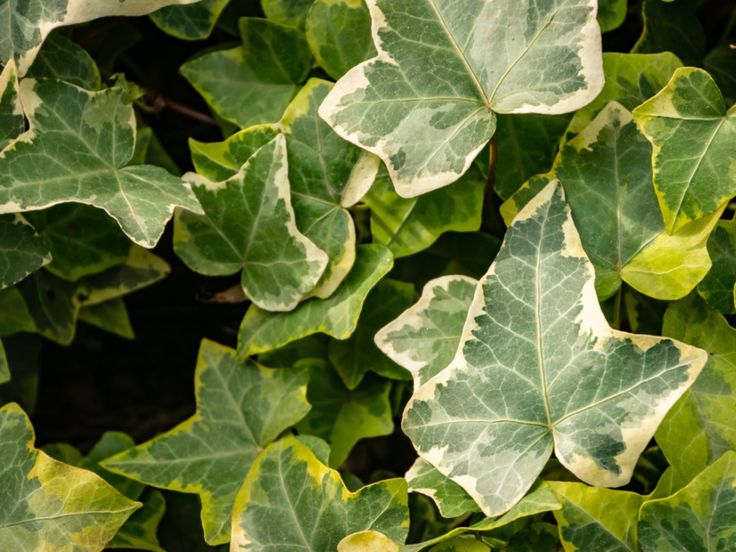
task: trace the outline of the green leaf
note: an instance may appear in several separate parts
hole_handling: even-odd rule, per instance
[[[298,230],[291,201],[286,142],[283,136],[278,136],[254,153],[244,164],[236,175],[222,182],[214,183],[201,176],[189,173],[188,180],[204,211],[204,215],[196,215],[182,211],[178,214],[175,229],[174,247],[178,256],[193,270],[208,275],[231,275],[242,270],[241,283],[246,295],[261,308],[273,311],[290,311],[318,284],[328,261],[327,255]]]
[[[368,295],[355,331],[346,341],[331,340],[328,350],[329,358],[348,389],[355,389],[369,370],[390,379],[409,380],[409,374],[392,360],[384,355],[374,343],[374,336],[379,329],[409,307],[414,297],[414,288],[412,284],[384,279]]]
[[[162,493],[156,490],[150,489],[141,496],[142,507],[133,514],[108,544],[106,548],[115,549],[121,548],[125,549],[146,550],[152,552],[164,552],[158,541],[157,530],[166,510],[166,503]]]
[[[269,19],[280,24],[296,27],[302,27],[305,21],[308,11],[315,0],[261,0],[261,5],[264,12]]]
[[[198,494],[202,502],[202,521],[207,542],[214,545],[228,542],[230,515],[237,490],[260,450],[309,411],[306,399],[307,372],[303,370],[274,370],[265,368],[251,361],[239,364],[230,349],[205,340],[201,346],[195,376],[195,389],[197,397],[197,413],[168,432],[134,448],[110,458],[102,463],[106,469],[159,488]]]
[[[0,339],[0,384],[7,383],[11,378],[7,357],[2,341]]]
[[[332,296],[326,299],[313,298],[306,301],[289,313],[274,313],[263,310],[254,305],[249,308],[241,324],[238,337],[238,358],[246,358],[254,354],[270,351],[302,338],[317,333],[324,333],[338,339],[347,339],[355,330],[362,307],[368,293],[392,268],[393,260],[389,251],[383,246],[374,244],[358,246],[357,251],[356,262],[347,277]]]
[[[35,271],[51,262],[52,256],[48,249],[33,227],[19,215],[0,216],[0,289],[10,286],[20,281]]]
[[[549,482],[551,487],[560,500],[563,509],[553,512],[558,523],[560,538],[566,552],[597,550],[605,550],[609,552],[638,552],[637,531],[638,512],[644,498],[637,493],[590,487],[581,483]]]
[[[700,65],[705,54],[705,32],[695,12],[699,5],[701,0],[680,0],[674,2],[655,0],[644,0],[642,5],[643,31],[632,51],[641,53],[672,52],[689,65]]]
[[[170,6],[157,11],[150,15],[151,20],[163,31],[177,38],[185,40],[200,40],[209,37],[220,15],[231,0],[203,0],[190,5],[176,6]]]
[[[643,550],[662,551],[686,550],[690,552],[706,552],[718,550],[732,550],[736,544],[736,457],[736,453],[728,451],[717,462],[702,472],[685,487],[670,497],[645,502],[641,509],[639,525],[640,542]]]
[[[198,0],[128,0],[124,2],[90,2],[86,0],[8,0],[0,10],[0,27],[6,30],[0,42],[0,64],[5,64],[12,60],[16,61],[20,76],[24,75],[33,62],[44,41],[51,31],[59,27],[77,24],[108,16],[137,16],[152,12],[165,6],[175,4],[187,4]]]
[[[180,70],[182,74],[203,97],[214,111],[222,118],[243,128],[262,123],[271,123],[279,120],[284,110],[299,89],[299,84],[305,80],[310,69],[312,62],[304,34],[297,29],[281,25],[267,20],[254,18],[242,18],[239,25],[244,45],[229,49],[207,53],[185,63]]]
[[[356,65],[376,55],[371,35],[371,18],[364,0],[315,0],[308,12],[305,23],[305,35],[311,51],[317,63],[334,79],[339,79]]]
[[[371,231],[374,241],[387,246],[397,258],[412,255],[432,245],[441,234],[449,231],[472,232],[480,229],[483,204],[483,197],[486,184],[479,170],[471,168],[453,187],[436,190],[415,198],[404,199],[395,192],[390,179],[385,169],[381,170],[373,186],[363,200],[371,209]]]
[[[0,73],[0,150],[4,149],[10,142],[23,132],[25,123],[23,115],[22,106],[19,99],[19,93],[17,73],[14,62],[10,62],[4,67]]]
[[[426,284],[418,302],[389,324],[376,333],[375,341],[380,350],[398,364],[410,371],[414,379],[415,388],[419,388],[449,365],[460,342],[467,314],[475,293],[477,281],[463,276],[447,276],[433,280]]]
[[[603,85],[600,51],[600,34],[596,18],[596,0],[549,1],[541,5],[513,0],[478,2],[474,0],[367,0],[373,22],[373,34],[378,56],[354,68],[341,79],[321,107],[320,114],[334,127],[338,134],[382,158],[400,195],[410,198],[457,181],[495,132],[497,113],[525,113],[558,114],[577,110],[595,97]]]
[[[372,529],[382,532],[394,539],[403,542],[408,532],[409,521],[406,484],[402,479],[392,479],[366,486],[354,493],[347,490],[338,472],[323,465],[309,448],[293,437],[287,436],[267,448],[261,453],[251,469],[238,495],[233,512],[232,550],[262,551],[291,548],[320,551],[334,550],[341,539],[355,532]]]
[[[0,507],[0,546],[5,550],[42,551],[54,549],[92,552],[102,550],[123,523],[141,505],[122,495],[96,475],[88,471],[64,464],[34,448],[35,434],[27,416],[17,404],[11,403],[0,408],[0,458],[4,467],[0,475],[0,486],[3,490]]]
[[[611,52],[604,52],[603,57],[603,69],[605,77],[605,84],[599,95],[590,103],[575,113],[568,128],[568,134],[576,134],[582,131],[610,101],[616,101],[629,110],[633,110],[639,105],[658,93],[668,83],[676,69],[682,67],[682,63],[676,56],[669,52],[650,54],[634,54]]]
[[[736,404],[736,332],[722,316],[694,294],[684,300],[671,304],[665,313],[663,334],[704,349],[710,353],[710,360],[693,386],[675,405],[665,418],[656,435],[657,442],[675,471],[676,479],[683,482],[689,481],[728,450],[736,448],[736,423],[733,414]]]
[[[310,373],[307,398],[312,407],[309,413],[296,427],[301,431],[330,441],[329,466],[338,467],[345,461],[355,444],[361,439],[389,435],[393,432],[394,426],[390,400],[391,382],[374,377],[368,377],[355,389],[347,389],[332,366],[323,359],[304,359],[296,363],[295,367],[308,369]]]
[[[598,19],[602,32],[606,32],[614,30],[622,25],[626,17],[628,5],[626,0],[598,0]]]
[[[657,95],[634,110],[634,116],[643,133],[653,143],[654,182],[667,231],[673,233],[689,222],[705,217],[715,212],[736,194],[736,169],[729,161],[736,153],[736,109],[732,108],[727,111],[724,99],[716,84],[707,72],[700,69],[685,67],[677,70],[667,86]]]
[[[26,76],[35,79],[52,79],[64,81],[88,90],[99,90],[101,86],[101,76],[98,68],[90,54],[74,42],[58,33],[53,33],[47,39]]]
[[[709,52],[704,61],[704,66],[715,80],[726,97],[732,100],[736,97],[736,51],[729,44],[721,44]]]
[[[35,329],[35,325],[22,294],[17,287],[12,287],[0,290],[0,336],[6,336],[21,332],[33,332]]]
[[[0,213],[35,210],[66,202],[84,203],[101,208],[116,220],[126,234],[135,242],[143,246],[152,247],[157,243],[176,205],[198,212],[196,199],[185,184],[162,169],[151,165],[125,166],[134,153],[135,117],[124,87],[120,86],[97,92],[90,92],[59,81],[24,79],[20,85],[22,102],[31,128],[0,153]]]
[[[119,298],[92,305],[83,306],[79,311],[78,316],[78,320],[97,327],[107,332],[117,335],[126,339],[132,339],[135,337],[125,304],[122,298]]]
[[[720,221],[711,235],[708,242],[708,251],[713,263],[711,269],[698,286],[698,292],[710,305],[724,314],[733,314],[736,310],[736,217],[729,221]]]
[[[621,486],[629,481],[638,458],[667,411],[694,381],[708,358],[704,351],[667,339],[613,331],[604,318],[595,294],[593,266],[586,256],[559,184],[553,181],[521,211],[506,234],[504,245],[476,291],[454,362],[417,390],[404,411],[403,428],[422,457],[465,489],[487,515],[501,514],[521,500],[554,451],[562,464],[583,481],[602,486]]]
[[[446,518],[454,518],[470,512],[478,512],[478,506],[462,488],[437,470],[428,462],[419,457],[406,473],[405,477],[409,486],[409,491],[423,494],[431,498],[437,506],[441,515]]]

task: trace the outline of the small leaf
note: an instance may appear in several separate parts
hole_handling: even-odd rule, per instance
[[[162,169],[151,165],[125,166],[134,154],[135,118],[124,87],[119,85],[99,92],[90,92],[59,81],[24,79],[21,83],[21,97],[31,128],[0,153],[0,213],[35,210],[66,202],[86,203],[105,210],[134,242],[152,248],[158,241],[176,205],[198,212],[197,200],[183,182]]]
[[[284,548],[326,551],[335,549],[339,541],[352,533],[373,529],[401,542],[407,537],[409,523],[406,484],[402,479],[385,480],[362,488],[354,493],[347,490],[339,474],[321,463],[310,449],[293,437],[287,436],[266,448],[255,461],[238,495],[233,512],[232,549],[253,552]]]
[[[302,27],[305,21],[308,11],[315,0],[261,0],[261,5],[264,12],[269,19],[280,24],[296,27]]]
[[[260,450],[308,412],[309,406],[306,401],[307,372],[303,370],[274,370],[265,368],[251,361],[242,364],[236,361],[231,350],[209,341],[202,341],[195,376],[195,387],[197,398],[197,413],[168,432],[134,448],[112,457],[101,463],[106,469],[159,488],[198,494],[202,502],[202,521],[207,542],[213,545],[228,541],[229,518],[237,490]]]
[[[406,473],[405,477],[409,486],[409,491],[423,494],[431,498],[437,506],[441,515],[446,518],[454,518],[470,512],[477,512],[479,508],[473,499],[458,485],[437,470],[428,462],[419,457]]]
[[[688,65],[700,65],[705,54],[706,37],[703,27],[695,12],[700,4],[700,0],[679,0],[675,2],[668,0],[644,0],[642,4],[643,31],[633,48],[633,52],[644,53],[672,52]]]
[[[164,552],[158,541],[157,530],[166,509],[166,502],[161,492],[149,488],[141,497],[142,507],[131,516],[108,544],[106,548],[113,549],[121,548],[125,549],[146,550],[152,552]]]
[[[380,171],[375,182],[363,201],[371,210],[371,232],[374,242],[386,245],[392,252],[396,258],[412,255],[431,246],[441,234],[450,231],[471,232],[480,230],[483,202],[483,196],[486,184],[479,171],[471,168],[454,186],[434,191],[415,198],[404,199],[395,192],[388,175],[384,169]]]
[[[724,314],[733,314],[736,310],[735,298],[736,280],[736,217],[729,221],[720,221],[711,235],[708,242],[708,251],[713,263],[710,270],[698,286],[698,293],[713,307]]]
[[[401,197],[413,197],[457,181],[496,131],[496,113],[525,113],[558,114],[576,110],[592,100],[603,86],[596,0],[548,1],[541,5],[525,1],[521,6],[514,0],[464,1],[444,0],[367,0],[373,23],[374,42],[379,55],[353,68],[339,82],[320,108],[320,114],[343,137],[382,158]]]
[[[209,37],[220,15],[231,0],[202,0],[192,4],[166,7],[155,12],[150,15],[151,20],[163,31],[177,38],[185,40],[201,40]]]
[[[601,27],[601,31],[605,33],[614,30],[622,25],[626,17],[628,5],[626,0],[599,0],[598,20]]]
[[[19,215],[0,216],[0,290],[20,281],[35,271],[51,262],[52,256],[45,244],[33,227],[29,224]]]
[[[613,331],[605,320],[595,295],[593,266],[586,257],[559,184],[551,183],[518,214],[494,263],[478,286],[455,358],[447,368],[416,390],[404,413],[403,428],[423,458],[463,487],[488,516],[505,512],[522,498],[555,450],[561,463],[583,481],[602,486],[620,486],[630,481],[635,463],[667,411],[694,381],[708,358],[706,352],[671,340]]]
[[[304,302],[291,312],[285,313],[269,313],[252,304],[241,324],[238,337],[238,358],[246,358],[254,354],[272,351],[289,343],[316,333],[324,333],[338,339],[347,339],[355,330],[362,307],[368,293],[392,268],[393,260],[389,251],[383,246],[373,244],[358,246],[356,261],[350,273],[333,295],[326,299],[313,298]]]
[[[325,269],[328,259],[326,254],[298,230],[291,202],[286,143],[283,136],[278,136],[254,153],[244,164],[236,175],[222,182],[214,183],[191,172],[187,178],[204,211],[204,215],[196,215],[182,211],[178,214],[175,229],[174,245],[177,255],[193,270],[208,275],[230,275],[242,270],[241,283],[246,295],[259,307],[272,311],[290,311],[316,286]]]
[[[102,550],[123,523],[141,505],[122,495],[92,472],[64,464],[34,448],[35,436],[28,417],[18,405],[11,403],[0,409],[0,458],[5,469],[0,473],[0,487],[4,490],[0,499],[0,547],[5,550],[68,550],[93,552]]]
[[[87,51],[71,40],[58,33],[53,33],[47,39],[26,76],[35,79],[53,79],[67,82],[88,90],[99,90],[101,86],[101,76],[98,68],[94,60]]]
[[[638,552],[637,531],[638,511],[645,497],[635,493],[590,487],[581,483],[551,482],[549,484],[560,500],[563,509],[553,512],[558,524],[561,541],[566,552],[593,550],[605,550],[609,552]]]
[[[736,453],[728,451],[718,461],[702,472],[685,487],[670,497],[645,502],[641,508],[639,526],[640,542],[643,550],[650,551],[686,550],[692,552],[719,550],[729,550],[736,546],[736,537],[734,530],[736,523]]]
[[[634,116],[643,133],[653,144],[654,183],[667,231],[673,233],[692,221],[708,216],[717,211],[736,194],[736,168],[729,162],[736,152],[736,108],[726,109],[725,101],[718,87],[708,73],[700,69],[686,67],[677,70],[668,84],[660,93],[634,110]]]
[[[125,303],[122,298],[119,298],[92,305],[83,306],[79,311],[78,320],[97,327],[109,333],[117,335],[126,339],[134,339],[135,335],[130,321]]]

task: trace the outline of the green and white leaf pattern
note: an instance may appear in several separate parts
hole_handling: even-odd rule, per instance
[[[223,182],[214,183],[201,176],[190,173],[186,178],[204,210],[204,216],[180,211],[175,229],[175,252],[193,270],[208,275],[230,275],[242,270],[241,283],[247,297],[262,308],[272,311],[291,311],[318,283],[328,262],[327,255],[298,230],[291,201],[286,142],[283,136],[278,136],[259,149],[245,162],[237,174]]]
[[[0,73],[0,150],[6,147],[7,144],[23,132],[24,128],[24,120],[22,106],[20,102],[18,80],[16,68],[14,62],[8,62]]]
[[[404,197],[412,197],[452,183],[460,177],[496,131],[496,113],[530,113],[553,114],[571,112],[585,105],[599,93],[603,83],[596,0],[551,0],[545,3],[511,0],[367,0],[373,23],[373,34],[378,56],[354,68],[342,77],[319,111],[341,136],[381,157],[389,171],[398,193]]]
[[[736,109],[727,109],[724,99],[718,87],[708,73],[700,69],[686,67],[678,69],[668,84],[660,93],[634,110],[634,116],[643,133],[653,144],[654,183],[667,231],[672,234],[688,223],[714,213],[736,194],[736,168],[730,161],[736,151]]]
[[[441,473],[428,462],[419,457],[406,473],[405,477],[409,486],[409,491],[423,494],[430,497],[436,504],[441,515],[446,518],[454,518],[470,512],[477,512],[479,508],[473,499],[458,485]]]
[[[0,153],[0,213],[36,210],[67,202],[83,203],[102,208],[115,219],[132,241],[146,247],[153,247],[158,241],[176,205],[198,212],[199,206],[195,197],[184,183],[161,168],[150,165],[126,166],[133,154],[135,138],[135,117],[125,89],[121,85],[94,93],[60,81],[24,79],[20,85],[21,99],[31,127]]]
[[[628,483],[638,458],[667,411],[694,381],[708,358],[704,351],[667,339],[613,331],[604,318],[595,295],[593,268],[584,251],[558,182],[551,183],[521,211],[506,234],[505,241],[491,268],[477,287],[457,353],[451,365],[416,390],[404,413],[403,428],[422,457],[463,487],[488,516],[504,513],[522,498],[541,471],[554,450],[561,463],[584,482],[605,486],[619,486]]]
[[[32,226],[19,215],[5,215],[0,217],[0,289],[13,285],[51,261],[51,254],[40,237]]]
[[[192,4],[182,5],[175,5],[163,8],[150,15],[151,20],[162,30],[168,34],[184,40],[200,40],[208,37],[212,31],[220,15],[231,0],[201,0]]]
[[[301,550],[335,550],[339,541],[350,534],[366,530],[375,529],[403,543],[408,532],[409,519],[406,484],[402,479],[390,479],[364,487],[353,494],[346,488],[338,472],[330,469],[322,463],[308,447],[293,437],[287,436],[266,448],[255,461],[238,495],[233,512],[231,551],[266,552],[288,549]]]
[[[0,496],[0,547],[4,550],[21,550],[29,552],[43,552],[51,550],[68,550],[77,552],[97,552],[102,550],[126,520],[141,505],[122,495],[94,473],[62,463],[34,448],[35,435],[27,415],[16,403],[10,403],[0,408],[0,460],[4,468],[0,475],[0,488],[4,489]]]
[[[207,542],[213,545],[228,542],[230,515],[237,491],[259,452],[285,429],[300,420],[310,410],[306,398],[307,373],[303,370],[267,369],[251,361],[239,363],[230,349],[208,341],[202,341],[195,379],[198,409],[195,415],[161,436],[106,460],[102,465],[109,470],[160,488],[198,494],[202,502],[202,521]]]

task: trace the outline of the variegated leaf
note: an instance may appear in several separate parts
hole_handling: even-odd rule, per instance
[[[341,136],[383,158],[399,195],[410,198],[457,181],[495,132],[497,113],[532,113],[551,114],[572,112],[594,99],[603,85],[600,33],[596,20],[597,0],[551,0],[542,4],[527,0],[367,0],[373,23],[374,42],[379,55],[347,72],[320,108],[320,113]]]
[[[142,246],[153,247],[159,239],[176,205],[198,212],[199,206],[195,197],[184,183],[161,168],[150,165],[126,166],[133,154],[135,139],[135,116],[124,86],[119,85],[99,92],[90,92],[61,81],[24,79],[20,86],[22,102],[31,127],[0,153],[0,213],[36,210],[67,202],[85,203],[101,208],[114,218],[129,237]]]
[[[458,485],[440,472],[431,464],[419,457],[406,473],[405,478],[409,486],[409,491],[423,494],[431,498],[436,504],[441,515],[446,518],[454,518],[472,512],[477,512],[479,508],[473,499]]]
[[[24,118],[19,96],[19,91],[18,78],[15,63],[12,61],[5,65],[0,73],[0,151],[9,143],[24,131]]]
[[[720,221],[711,235],[708,242],[707,248],[712,261],[712,267],[705,277],[698,286],[698,293],[713,307],[724,314],[732,314],[736,309],[736,217],[728,221]]]
[[[294,437],[288,436],[266,448],[255,461],[239,493],[233,510],[231,552],[254,552],[289,549],[323,551],[334,550],[341,539],[353,533],[373,529],[380,531],[401,542],[407,537],[409,522],[406,483],[401,479],[386,480],[362,488],[355,493],[348,491],[337,471],[328,469],[309,448]]]
[[[0,289],[15,284],[51,261],[52,257],[51,253],[33,227],[19,215],[0,216]]]
[[[198,413],[165,434],[106,460],[102,464],[106,469],[156,487],[199,495],[202,502],[202,521],[207,542],[214,545],[228,542],[229,519],[237,491],[259,452],[285,429],[294,424],[309,411],[306,399],[307,372],[303,370],[270,370],[250,361],[242,364],[236,361],[231,350],[209,341],[202,341],[195,377]]]
[[[188,4],[199,0],[127,0],[123,2],[99,2],[95,0],[5,0],[0,6],[0,28],[4,29],[0,42],[0,64],[5,64],[12,60],[16,62],[21,76],[24,75],[33,62],[45,39],[56,28],[81,23],[108,16],[137,16],[149,13],[168,5],[177,4]]]
[[[269,19],[280,24],[301,28],[303,26],[309,10],[315,0],[261,0],[261,5],[264,12]]]
[[[521,500],[554,451],[563,465],[584,481],[601,486],[619,486],[629,482],[637,459],[669,409],[694,381],[708,358],[704,351],[672,340],[613,331],[606,322],[595,295],[593,266],[586,256],[559,184],[554,182],[545,187],[517,216],[494,263],[477,287],[456,356],[447,368],[416,390],[404,413],[403,428],[422,457],[463,487],[488,516],[502,513]]]
[[[174,5],[163,8],[150,15],[151,20],[163,31],[175,37],[185,40],[199,40],[207,38],[212,31],[221,13],[229,5],[230,0],[201,0],[192,4],[184,5]]]
[[[17,404],[11,403],[0,408],[0,459],[3,469],[0,474],[0,547],[4,550],[21,550],[25,552],[44,552],[52,550],[66,550],[78,552],[100,552],[129,516],[142,505],[125,497],[94,473],[59,462],[34,447],[35,436],[29,418]]]
[[[199,175],[190,173],[186,176],[205,214],[198,215],[182,211],[178,214],[175,227],[175,252],[193,270],[208,275],[228,275],[241,272],[241,283],[247,297],[262,308],[272,311],[291,311],[318,283],[328,262],[327,255],[297,228],[294,212],[292,208],[286,142],[283,136],[278,136],[259,149],[246,161],[235,175],[222,182],[214,183]]]
[[[706,217],[716,212],[736,194],[736,167],[730,162],[736,153],[736,108],[727,109],[725,101],[716,83],[708,73],[701,69],[686,67],[677,70],[668,84],[660,93],[634,110],[634,116],[643,133],[653,144],[654,183],[667,231],[673,233],[692,221]]]

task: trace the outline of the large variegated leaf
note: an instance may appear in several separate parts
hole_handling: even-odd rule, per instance
[[[680,68],[661,92],[634,110],[634,116],[642,131],[654,146],[653,156],[654,182],[667,231],[673,233],[691,221],[705,217],[715,212],[736,194],[736,168],[730,161],[736,153],[736,108],[727,109],[725,101],[717,85],[707,72],[694,68]]]
[[[339,541],[350,534],[371,529],[377,530],[401,542],[407,537],[409,522],[406,483],[401,479],[386,480],[364,487],[353,494],[346,488],[338,472],[326,467],[307,446],[290,435],[266,448],[255,461],[239,493],[233,510],[231,551],[260,552],[291,549],[296,550],[321,551],[335,550]]]
[[[550,482],[551,487],[561,502],[562,508],[553,513],[558,524],[560,539],[566,552],[604,551],[608,552],[638,552],[637,525],[638,513],[644,499],[641,495],[631,492],[591,487],[580,483]]]
[[[287,313],[277,313],[269,312],[252,305],[247,312],[241,324],[238,337],[238,354],[240,358],[246,358],[254,354],[271,351],[304,337],[318,333],[324,333],[338,339],[347,339],[355,330],[362,307],[368,293],[393,267],[393,259],[389,251],[383,246],[372,244],[358,247],[356,261],[351,271],[333,295],[326,299],[313,298],[304,302],[292,311]]]
[[[736,450],[736,421],[733,414],[736,410],[736,330],[718,313],[694,294],[684,300],[671,304],[666,311],[662,331],[665,335],[705,349],[711,354],[710,360],[693,386],[675,405],[664,420],[656,435],[657,442],[673,468],[677,479],[683,483],[689,481],[702,470],[728,450]]]
[[[704,552],[733,550],[736,546],[736,452],[728,451],[717,462],[702,472],[685,487],[670,497],[645,502],[641,509],[639,524],[639,535],[641,547],[645,551],[673,551]]]
[[[682,298],[690,292],[710,269],[711,263],[707,249],[708,238],[722,212],[721,208],[708,217],[690,223],[671,235],[667,233],[657,206],[650,164],[651,146],[638,131],[630,112],[616,102],[610,102],[583,131],[565,145],[559,154],[550,173],[532,178],[501,208],[505,218],[510,223],[513,214],[554,176],[560,180],[564,188],[585,249],[596,269],[596,289],[603,300],[616,292],[623,280],[646,295],[667,300]]]
[[[732,314],[736,309],[736,217],[729,221],[720,221],[710,237],[708,244],[708,251],[712,260],[712,268],[698,286],[698,292],[709,304],[724,314]]]
[[[24,75],[33,62],[44,41],[51,31],[59,27],[81,23],[108,16],[137,16],[149,13],[168,5],[177,4],[188,4],[199,0],[129,0],[116,2],[81,0],[5,0],[0,6],[0,28],[4,29],[0,41],[0,64],[5,64],[12,60],[16,61],[20,75]]]
[[[258,453],[284,430],[302,418],[310,410],[306,398],[307,373],[303,370],[271,370],[249,361],[243,364],[236,361],[231,350],[209,341],[202,341],[195,377],[195,388],[197,396],[197,414],[163,435],[104,461],[103,466],[112,471],[156,487],[199,495],[202,502],[202,521],[207,542],[211,544],[221,544],[228,541],[229,519],[236,493]]]
[[[564,466],[585,482],[606,486],[621,486],[630,480],[635,463],[667,411],[694,381],[708,358],[704,351],[672,340],[613,331],[607,324],[595,295],[593,266],[586,256],[559,184],[553,181],[517,215],[493,264],[477,287],[456,356],[447,368],[416,390],[404,413],[403,428],[422,457],[464,488],[488,516],[507,511],[525,494],[554,451]]]
[[[243,128],[256,124],[276,122],[299,89],[299,84],[305,81],[312,62],[304,34],[297,29],[259,18],[242,18],[239,24],[244,45],[233,48],[206,53],[187,62],[180,69],[182,74],[205,99],[210,106],[220,117]]]
[[[33,227],[18,215],[0,216],[0,289],[15,284],[33,272],[50,262],[52,258],[51,253]]]
[[[286,144],[284,136],[278,136],[259,149],[245,162],[237,174],[222,182],[214,183],[199,175],[190,173],[187,178],[204,211],[203,216],[182,211],[177,218],[175,241],[176,254],[193,270],[208,275],[230,275],[241,271],[241,283],[247,297],[262,308],[272,311],[287,311],[293,309],[315,286],[322,276],[328,261],[327,255],[298,230],[292,207]]]
[[[133,154],[135,138],[135,117],[124,86],[118,86],[98,92],[90,92],[60,81],[24,79],[20,84],[22,102],[31,127],[0,153],[0,213],[36,210],[66,202],[78,202],[100,207],[116,220],[126,234],[136,243],[150,248],[156,244],[176,205],[195,211],[200,209],[195,197],[184,183],[161,168],[150,165],[126,166]]]
[[[600,33],[596,20],[597,0],[552,0],[542,3],[526,0],[367,0],[373,23],[374,41],[379,55],[347,72],[323,104],[320,113],[340,135],[383,158],[399,194],[410,198],[457,181],[496,130],[496,113],[531,113],[554,114],[574,111],[592,100],[603,86]]]
[[[466,316],[474,296],[477,282],[471,278],[460,276],[446,276],[431,281],[425,285],[420,300],[395,320],[381,329],[375,336],[376,343],[383,352],[397,363],[410,371],[414,379],[414,386],[418,388],[440,372],[452,361],[461,338]]]
[[[94,473],[62,463],[34,448],[35,437],[28,417],[18,405],[12,403],[0,408],[0,465],[4,466],[0,474],[0,548],[10,551],[39,552],[62,550],[85,552],[100,552],[113,537],[118,529],[140,505],[122,495]]]

